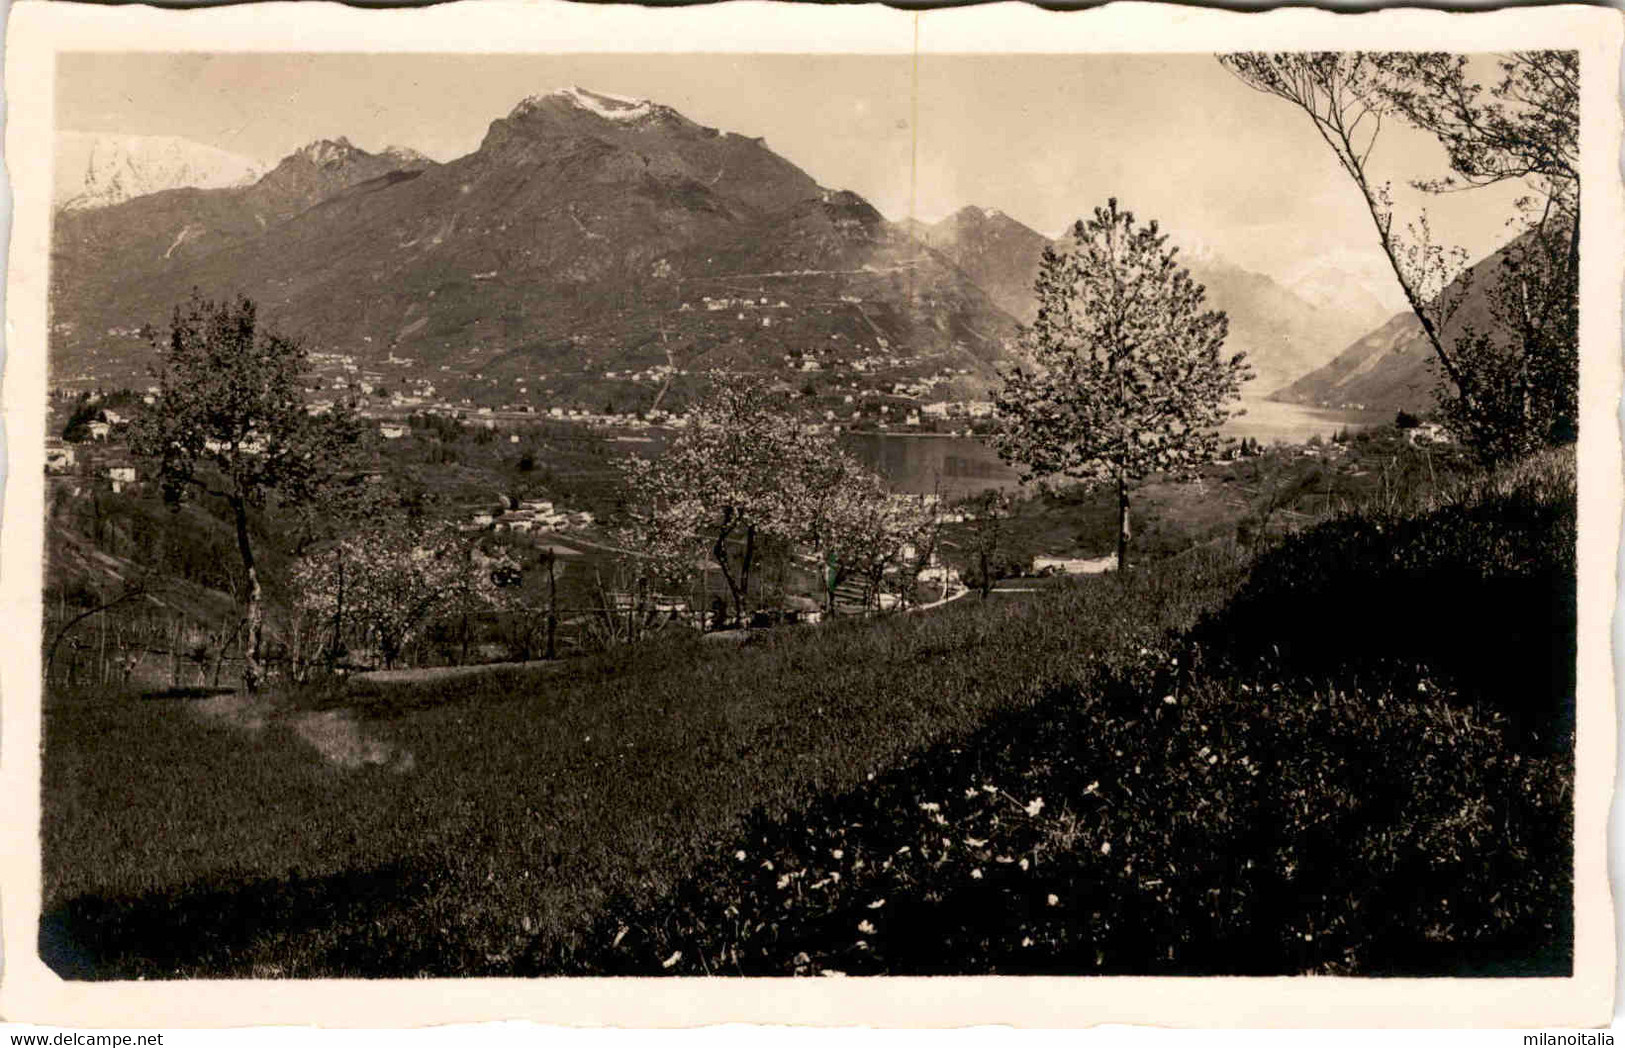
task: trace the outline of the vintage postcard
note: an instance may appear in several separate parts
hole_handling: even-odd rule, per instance
[[[1575,5],[1491,12],[1235,13],[1138,3],[1062,13],[1011,4],[911,13],[874,6],[732,3],[675,9],[499,2],[392,11],[275,3],[186,12],[19,1],[8,25],[6,159],[15,202],[6,297],[4,568],[4,1017],[67,1026],[410,1025],[519,1018],[563,1025],[1588,1026],[1610,1021],[1615,973],[1605,829],[1616,762],[1611,626],[1620,530],[1620,13]]]

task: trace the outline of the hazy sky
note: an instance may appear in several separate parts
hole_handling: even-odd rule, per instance
[[[1206,245],[1239,264],[1285,279],[1321,258],[1370,275],[1369,286],[1397,308],[1404,303],[1386,272],[1365,207],[1304,113],[1241,85],[1209,55],[923,56],[911,56],[753,55],[176,55],[126,54],[64,55],[58,65],[57,122],[60,130],[177,135],[248,156],[268,166],[309,140],[342,135],[368,150],[403,144],[445,161],[476,149],[488,126],[527,95],[569,85],[664,102],[703,124],[758,137],[827,186],[856,190],[890,217],[938,218],[969,203],[998,208],[1050,236],[1113,195],[1190,246]],[[1406,180],[1445,173],[1444,153],[1431,138],[1391,123],[1373,157],[1374,170],[1393,181],[1403,220],[1425,203],[1439,238],[1482,256],[1504,240],[1512,189],[1427,198],[1404,189]]]

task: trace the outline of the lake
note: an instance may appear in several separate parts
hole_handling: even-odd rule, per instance
[[[1018,487],[1017,472],[1002,462],[991,448],[974,438],[913,434],[854,433],[845,435],[842,441],[900,491],[927,494],[935,488],[948,498],[958,498],[991,488],[1007,490]],[[1354,432],[1386,420],[1385,415],[1308,407],[1243,397],[1246,414],[1222,427],[1225,435],[1237,438],[1252,437],[1263,443],[1301,443],[1316,435],[1329,437],[1344,427]]]

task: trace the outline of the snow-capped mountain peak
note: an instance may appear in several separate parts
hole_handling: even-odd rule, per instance
[[[358,151],[346,137],[342,135],[335,139],[321,139],[306,144],[296,151],[295,155],[301,157],[318,166],[324,166],[335,163],[340,163],[354,155]]]
[[[425,164],[432,163],[432,159],[418,150],[407,147],[391,145],[384,148],[379,155],[400,162],[408,164]]]
[[[618,124],[634,124],[667,111],[666,107],[645,99],[637,99],[571,86],[524,98],[510,115],[514,117],[521,117],[551,105],[559,105]]]
[[[645,99],[635,99],[611,94],[595,92],[572,86],[554,92],[578,107],[610,120],[629,122],[647,115],[653,111],[653,104]]]
[[[224,188],[250,185],[264,175],[264,167],[252,159],[181,137],[108,134],[85,132],[60,132],[56,143],[55,200],[58,207],[75,210],[107,206],[154,192],[180,188]]]
[[[1296,293],[1317,304],[1344,301],[1353,298],[1363,301],[1377,301],[1391,313],[1406,309],[1406,303],[1386,259],[1377,250],[1361,251],[1344,248],[1321,253],[1306,259],[1284,274],[1284,283]]]

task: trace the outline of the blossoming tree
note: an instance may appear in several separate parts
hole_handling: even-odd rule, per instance
[[[1154,472],[1183,473],[1217,453],[1218,432],[1250,371],[1243,354],[1222,355],[1229,324],[1225,313],[1204,309],[1205,289],[1191,278],[1155,221],[1141,224],[1113,198],[1088,220],[1075,223],[1068,250],[1046,248],[1035,285],[1040,306],[1035,323],[1022,334],[1031,364],[1008,372],[996,401],[1001,423],[993,441],[1001,456],[1019,467],[1024,479],[1061,476],[1091,484],[1114,484],[1118,498],[1118,565],[1127,564],[1130,488]]]

